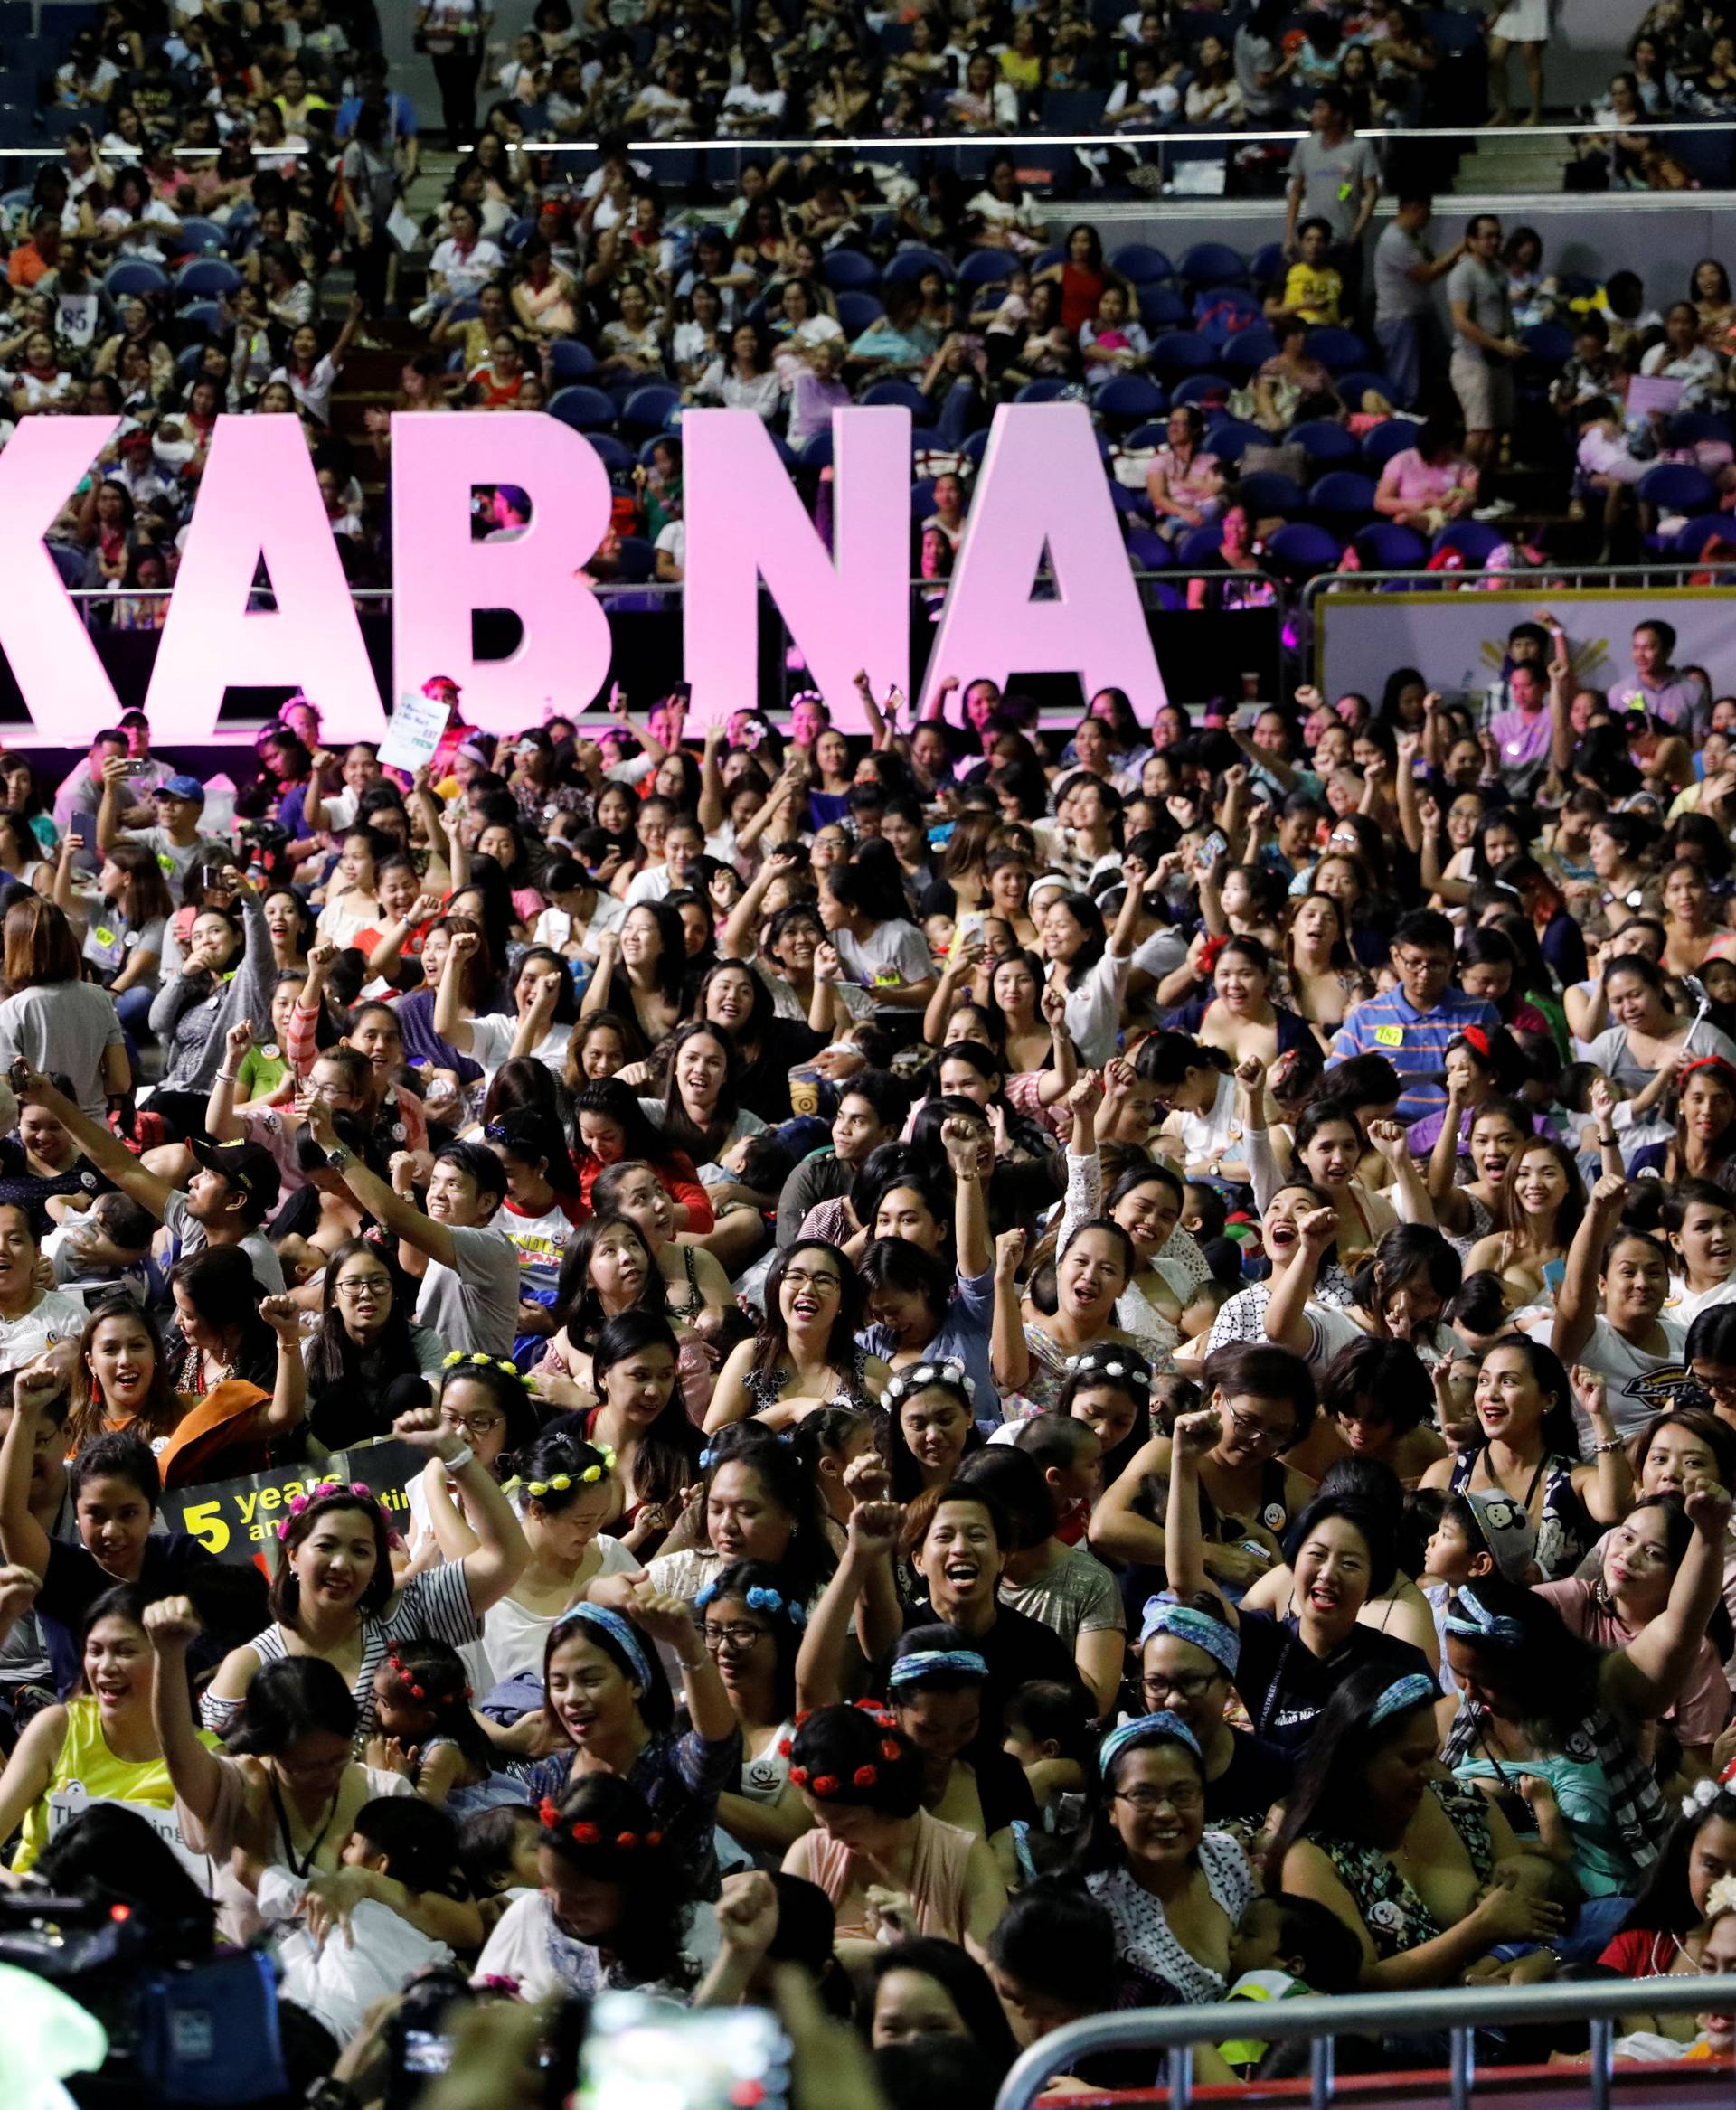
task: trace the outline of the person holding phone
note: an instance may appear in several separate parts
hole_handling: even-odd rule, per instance
[[[206,796],[203,784],[195,776],[173,774],[150,794],[156,824],[133,832],[122,826],[122,808],[131,799],[130,763],[122,757],[111,757],[102,765],[102,795],[96,819],[97,845],[105,856],[121,841],[142,842],[156,856],[159,866],[172,888],[179,888],[195,864],[212,862],[226,862],[231,855],[227,843],[203,834],[201,825]]]

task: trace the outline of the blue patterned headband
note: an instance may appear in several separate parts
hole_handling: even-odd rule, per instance
[[[638,1682],[648,1689],[652,1683],[650,1664],[638,1634],[627,1619],[613,1610],[587,1602],[580,1602],[565,1615],[562,1624],[579,1621],[594,1626],[609,1635],[625,1653],[634,1669]]]
[[[1490,1614],[1468,1587],[1459,1588],[1451,1598],[1444,1621],[1445,1632],[1465,1638],[1485,1641],[1501,1646],[1520,1646],[1527,1638],[1522,1623],[1509,1616]]]
[[[1106,1778],[1115,1759],[1131,1744],[1146,1738],[1165,1737],[1182,1743],[1203,1764],[1202,1749],[1193,1731],[1173,1712],[1163,1710],[1137,1718],[1118,1726],[1102,1739],[1099,1756],[1100,1776]]]
[[[1140,1649],[1156,1634],[1167,1634],[1198,1647],[1218,1663],[1227,1676],[1233,1679],[1239,1665],[1241,1644],[1238,1634],[1217,1617],[1180,1604],[1165,1594],[1147,1599],[1137,1643]]]
[[[923,1650],[912,1652],[896,1658],[888,1674],[888,1686],[895,1688],[936,1672],[950,1672],[974,1676],[986,1681],[989,1667],[982,1654],[967,1650]]]
[[[1440,1696],[1439,1688],[1433,1680],[1421,1673],[1408,1673],[1392,1683],[1380,1695],[1368,1718],[1368,1728],[1373,1729],[1388,1719],[1422,1704],[1439,1700]]]

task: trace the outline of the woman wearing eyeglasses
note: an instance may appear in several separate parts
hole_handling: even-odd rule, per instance
[[[1287,1799],[1292,1776],[1291,1762],[1277,1747],[1224,1720],[1240,1655],[1239,1636],[1220,1616],[1216,1597],[1202,1596],[1195,1603],[1183,1604],[1167,1594],[1151,1598],[1146,1606],[1138,1645],[1142,1695],[1147,1711],[1168,1710],[1192,1732],[1200,1747],[1204,1776],[1204,1813],[1207,1823],[1222,1823],[1236,1820],[1262,1823],[1272,1805]]]
[[[468,1446],[495,1479],[501,1477],[502,1461],[532,1441],[536,1425],[525,1384],[510,1364],[459,1350],[449,1351],[436,1379],[441,1430]],[[465,1558],[476,1546],[471,1510],[438,1455],[406,1488],[411,1520],[409,1534],[412,1573]],[[483,1669],[479,1651],[468,1658],[478,1672]]]
[[[736,1346],[724,1364],[704,1424],[707,1434],[753,1415],[778,1430],[788,1429],[822,1405],[841,1404],[871,1408],[878,1401],[891,1375],[886,1363],[856,1345],[861,1322],[861,1295],[854,1270],[836,1246],[808,1239],[780,1250],[766,1278],[764,1323],[757,1338]]]
[[[414,1304],[384,1243],[360,1237],[342,1244],[325,1268],[319,1325],[305,1350],[310,1430],[330,1450],[386,1434],[397,1413],[427,1402],[439,1380],[447,1347],[439,1336],[410,1317]]]
[[[1226,1832],[1207,1829],[1205,1765],[1199,1739],[1174,1712],[1157,1710],[1112,1729],[1100,1747],[1101,1797],[1073,1861],[1092,1895],[1109,1909],[1116,1926],[1118,1980],[1114,2005],[1143,2006],[1210,2002],[1222,1998],[1232,1977],[1231,1951],[1238,1925],[1255,1891],[1241,1843]]]

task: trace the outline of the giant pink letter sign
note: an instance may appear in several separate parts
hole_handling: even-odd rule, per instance
[[[758,586],[762,575],[838,726],[854,730],[863,723],[853,676],[866,668],[878,693],[909,680],[910,418],[907,410],[887,407],[833,411],[835,560],[826,551],[758,415],[745,410],[690,411],[682,421],[686,537],[684,663],[700,719],[758,704]]]
[[[58,741],[82,746],[118,715],[119,704],[90,637],[42,539],[117,428],[118,420],[106,417],[29,417],[19,426],[0,457],[0,644],[38,731]]]
[[[435,674],[448,674],[463,687],[465,718],[487,730],[521,729],[544,699],[564,709],[584,708],[608,676],[612,646],[607,619],[589,588],[574,577],[601,544],[610,523],[609,479],[599,456],[579,434],[547,414],[462,418],[412,412],[392,419],[395,675],[398,693],[413,692]],[[502,542],[473,543],[470,528],[473,486],[516,485],[529,493],[533,515],[524,533]],[[495,608],[515,612],[524,628],[520,645],[505,659],[478,661],[473,657],[472,613]]]
[[[1085,406],[1057,403],[1002,408],[996,413],[970,510],[965,542],[929,666],[924,694],[949,673],[967,683],[985,676],[1004,684],[1015,673],[1071,672],[1079,674],[1088,697],[1104,685],[1126,689],[1142,722],[1148,723],[1166,698]],[[1046,543],[1058,598],[1036,602],[1030,593]]]
[[[147,703],[155,737],[167,743],[212,739],[227,687],[297,684],[318,702],[336,739],[378,739],[386,721],[305,439],[294,418],[225,416],[217,420],[167,617],[154,665]],[[250,612],[249,604],[259,560],[263,559],[276,603],[275,611]]]

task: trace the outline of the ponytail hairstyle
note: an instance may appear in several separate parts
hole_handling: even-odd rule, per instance
[[[1382,1235],[1370,1258],[1360,1267],[1352,1283],[1353,1300],[1362,1310],[1385,1321],[1380,1303],[1386,1296],[1413,1282],[1423,1281],[1440,1297],[1443,1309],[1462,1286],[1462,1261],[1444,1237],[1435,1227],[1400,1223]],[[1438,1329],[1441,1322],[1438,1317],[1430,1325]]]
[[[614,1478],[617,1463],[615,1454],[605,1446],[593,1444],[567,1430],[554,1427],[532,1436],[524,1447],[512,1453],[509,1476],[503,1481],[503,1492],[517,1498],[521,1511],[533,1501],[544,1514],[558,1515]],[[500,1463],[504,1468],[509,1462],[504,1455]]]
[[[815,1710],[802,1719],[781,1752],[790,1758],[789,1781],[823,1807],[831,1804],[870,1809],[890,1818],[909,1819],[920,1810],[926,1767],[918,1749],[901,1730],[891,1710],[873,1701],[852,1704],[838,1703]]]
[[[431,1738],[445,1738],[455,1743],[467,1764],[490,1774],[496,1765],[492,1747],[471,1706],[474,1694],[464,1663],[451,1644],[437,1640],[416,1638],[392,1644],[375,1678],[386,1681],[397,1706],[426,1710],[429,1728],[413,1740],[423,1745]]]
[[[1166,1088],[1181,1084],[1190,1070],[1209,1069],[1229,1075],[1234,1065],[1226,1050],[1197,1041],[1185,1033],[1163,1029],[1144,1040],[1135,1058],[1135,1072],[1144,1079]]]

